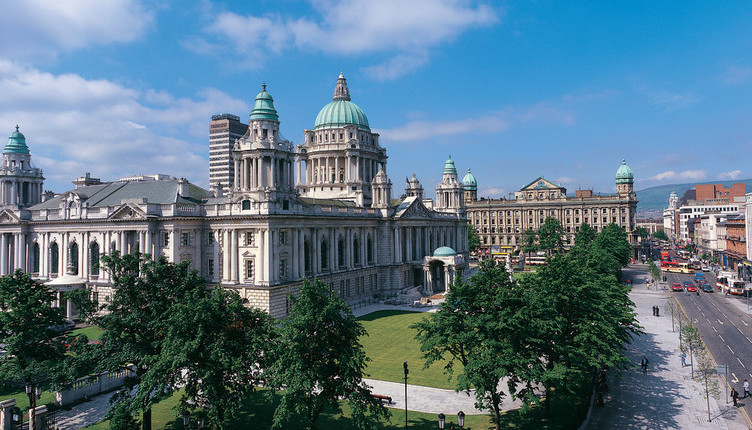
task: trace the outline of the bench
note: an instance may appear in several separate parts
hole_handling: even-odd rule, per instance
[[[392,398],[389,396],[375,394],[371,394],[371,396],[382,401],[386,400],[389,403],[387,404],[392,404]]]

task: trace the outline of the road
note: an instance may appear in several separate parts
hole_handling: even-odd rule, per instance
[[[745,378],[752,382],[752,325],[752,317],[747,313],[743,311],[746,299],[735,296],[726,296],[714,288],[715,293],[686,294],[682,292],[673,292],[674,296],[697,328],[701,337],[712,356],[719,365],[728,365],[728,381],[731,387],[735,388],[743,395],[742,383]],[[669,287],[674,282],[694,281],[694,275],[690,274],[665,273]],[[745,399],[741,399],[741,403],[748,416],[752,416],[752,397]],[[706,280],[715,287],[715,276],[710,272],[705,272]]]

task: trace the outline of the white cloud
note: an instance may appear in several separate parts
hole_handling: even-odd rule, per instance
[[[737,179],[741,177],[743,173],[742,170],[735,170],[727,172],[723,172],[718,175],[718,179],[727,180],[733,180]]]
[[[575,182],[577,180],[575,179],[570,177],[564,176],[553,179],[555,180],[553,181],[558,184],[571,184]]]
[[[657,181],[680,180],[689,180],[693,181],[707,179],[707,172],[703,170],[686,170],[678,173],[674,171],[670,170],[663,172],[659,173],[648,179],[651,180]]]
[[[3,10],[0,16],[0,51],[5,58],[46,60],[50,56],[54,57],[60,50],[78,49],[89,46],[132,41],[140,37],[153,21],[153,15],[137,0],[71,0],[59,1],[37,0],[10,0],[3,2]]]
[[[245,103],[215,89],[205,89],[194,98],[176,98],[165,92],[141,91],[105,80],[90,80],[74,74],[56,75],[0,59],[0,91],[5,101],[0,107],[0,131],[9,134],[17,122],[26,136],[35,163],[43,168],[47,178],[46,187],[58,191],[68,188],[69,181],[88,171],[105,179],[140,173],[164,173],[185,177],[200,184],[206,184],[208,175],[207,148],[209,113],[229,111],[240,112],[249,108]],[[188,140],[172,137],[185,134],[188,130]]]
[[[507,193],[505,189],[498,187],[490,186],[484,188],[479,191],[478,196],[486,197],[497,198],[505,197]]]
[[[398,141],[418,141],[443,136],[449,136],[467,133],[482,134],[493,133],[508,130],[511,126],[525,124],[537,121],[570,125],[574,123],[574,115],[571,111],[554,106],[548,103],[539,103],[526,108],[510,108],[477,117],[457,120],[413,120],[401,126],[390,129],[377,130],[385,140]]]
[[[734,66],[729,66],[727,70],[722,79],[724,83],[732,85],[736,84],[740,84],[745,82],[752,78],[752,67]]]
[[[453,40],[465,31],[494,24],[499,20],[498,12],[489,6],[482,4],[477,5],[468,0],[379,0],[310,0],[312,7],[319,14],[317,18],[301,17],[297,18],[270,14],[261,16],[251,15],[241,15],[231,12],[220,13],[213,22],[204,29],[207,36],[218,39],[213,41],[205,40],[201,43],[190,42],[184,45],[197,52],[210,52],[206,44],[210,44],[220,51],[224,43],[229,41],[233,49],[246,55],[246,67],[260,67],[267,53],[280,54],[287,49],[297,48],[301,50],[340,55],[352,55],[372,53],[388,53],[392,57],[385,62],[364,68],[366,72],[377,79],[386,80],[402,76],[428,62],[428,49]]]

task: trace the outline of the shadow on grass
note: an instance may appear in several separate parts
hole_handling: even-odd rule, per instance
[[[373,321],[378,319],[392,316],[397,315],[407,314],[422,313],[417,311],[397,310],[379,310],[381,311],[376,311],[357,318],[358,321]]]

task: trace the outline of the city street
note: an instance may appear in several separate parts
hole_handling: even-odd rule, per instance
[[[715,289],[715,276],[710,272],[704,272],[707,280],[714,287],[715,293],[687,294],[683,292],[671,292],[697,328],[707,348],[718,365],[727,365],[729,389],[733,386],[743,396],[742,384],[744,379],[752,380],[752,369],[749,357],[752,357],[752,317],[743,311],[746,299],[736,296],[727,296]],[[694,281],[694,274],[664,273],[669,286],[675,282]],[[740,399],[741,405],[748,417],[752,414],[752,398]]]

